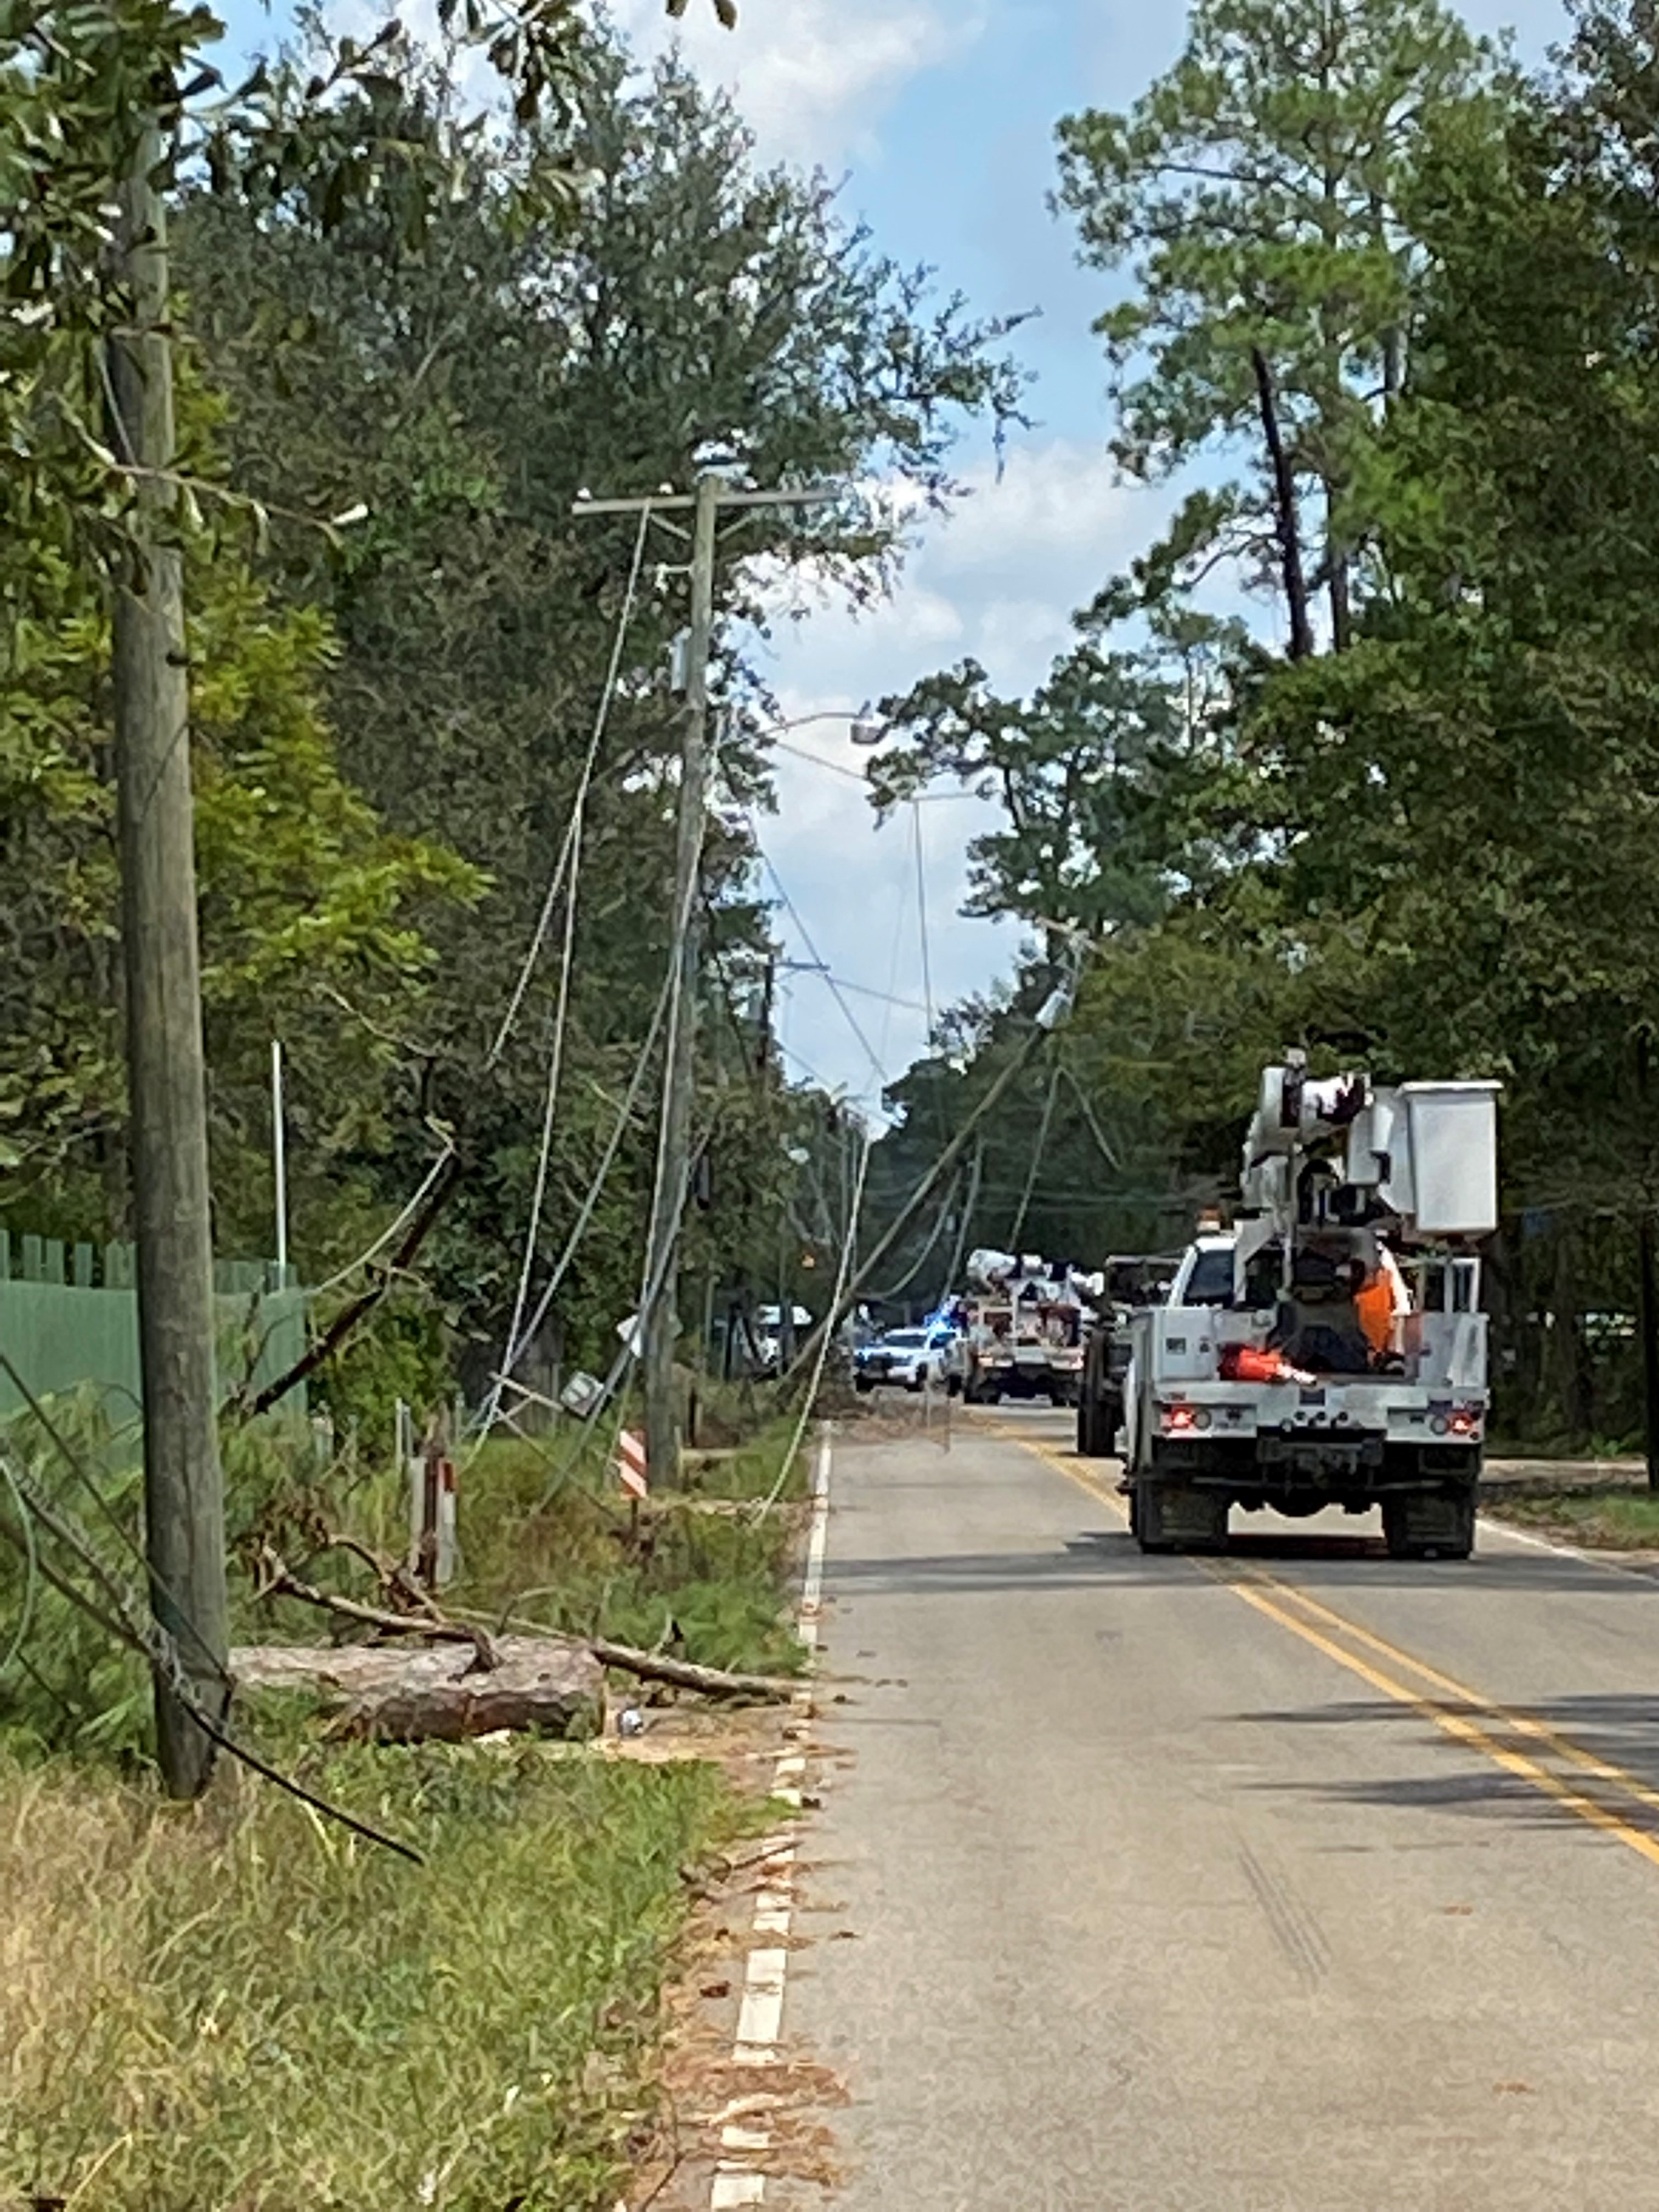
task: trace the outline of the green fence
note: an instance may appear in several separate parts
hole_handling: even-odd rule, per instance
[[[76,1243],[0,1231],[0,1346],[38,1397],[89,1389],[102,1400],[109,1419],[119,1426],[141,1409],[141,1389],[135,1255],[131,1245]],[[256,1388],[277,1378],[302,1356],[306,1347],[305,1291],[279,1284],[274,1263],[220,1261],[214,1269],[221,1383],[239,1384],[251,1367]],[[23,1400],[9,1376],[0,1370],[0,1418],[20,1410]],[[280,1401],[284,1413],[304,1415],[307,1395],[301,1384]]]

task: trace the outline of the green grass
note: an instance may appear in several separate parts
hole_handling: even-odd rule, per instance
[[[1483,1500],[1483,1510],[1518,1524],[1559,1534],[1584,1547],[1619,1550],[1659,1548],[1659,1493],[1648,1492],[1564,1491]]]
[[[680,1635],[674,1649],[700,1663],[767,1672],[793,1672],[802,1662],[784,1596],[796,1523],[792,1514],[709,1511],[711,1501],[763,1498],[775,1483],[791,1431],[781,1422],[750,1444],[704,1468],[693,1464],[684,1492],[653,1498],[635,1525],[609,1470],[592,1462],[574,1471],[549,1498],[544,1496],[559,1462],[556,1451],[517,1440],[494,1440],[464,1466],[459,1504],[463,1571],[445,1595],[446,1604],[497,1618],[508,1612],[556,1629],[654,1646],[672,1618]],[[404,1509],[401,1491],[386,1479],[325,1512],[388,1552],[401,1549]],[[290,1634],[313,1632],[290,1604],[274,1611]],[[786,1499],[799,1498],[805,1480],[804,1451],[786,1488]]]
[[[309,1778],[420,1843],[429,1856],[421,1869],[319,1823],[301,1807],[238,1776],[194,1813],[173,1813],[110,1777],[60,1768],[0,1769],[0,2202],[71,2197],[78,2212],[299,2212],[299,2208],[436,2208],[444,2212],[611,2212],[648,2115],[662,1978],[686,1910],[683,1868],[736,1831],[734,1802],[713,1767],[556,1761],[532,1746],[508,1752],[435,1747],[402,1751],[341,1749],[312,1759]]]
[[[635,1765],[559,1756],[543,1747],[331,1746],[301,1705],[272,1700],[240,1717],[280,1765],[357,1815],[419,1845],[428,1863],[414,1869],[228,1765],[203,1807],[164,1808],[143,1757],[150,1702],[144,1676],[52,1593],[40,1592],[25,1672],[0,1683],[0,2203],[64,2197],[80,2212],[611,2212],[652,2121],[662,1990],[688,1906],[684,1872],[763,1816],[707,1764]],[[749,1510],[775,1483],[789,1431],[782,1423],[731,1455],[693,1464],[686,1490],[633,1517],[596,1455],[550,1492],[549,1447],[494,1441],[466,1467],[460,1507],[465,1571],[448,1603],[652,1645],[675,1623],[675,1650],[712,1664],[787,1672],[801,1663],[785,1601],[796,1516]],[[324,1530],[347,1531],[396,1556],[406,1542],[403,1486],[390,1472],[320,1477],[273,1437],[246,1434],[226,1454],[232,1535],[246,1544],[264,1534],[316,1580],[373,1596],[367,1568],[319,1544]],[[236,1638],[320,1640],[325,1625],[302,1605],[255,1601],[242,1567],[232,1571]],[[123,1521],[137,1517],[133,1469],[95,1461]],[[24,1597],[21,1561],[0,1553],[0,1619]],[[783,1497],[804,1491],[805,1454]]]

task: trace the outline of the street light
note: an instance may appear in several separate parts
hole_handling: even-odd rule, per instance
[[[852,722],[850,732],[851,742],[857,746],[868,748],[878,745],[888,733],[888,726],[883,719],[874,714],[872,702],[867,700]]]

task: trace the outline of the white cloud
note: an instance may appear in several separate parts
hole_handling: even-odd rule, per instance
[[[835,167],[856,155],[869,159],[876,150],[875,125],[906,82],[959,52],[979,34],[980,18],[935,0],[741,0],[738,27],[727,33],[716,21],[711,0],[692,0],[678,26],[667,22],[661,0],[622,0],[614,12],[637,52],[648,57],[677,42],[700,75],[730,89],[767,158]]]
[[[1014,694],[1030,690],[1069,641],[1071,613],[1150,538],[1163,506],[1154,496],[1120,486],[1105,453],[1074,441],[1052,440],[1014,450],[1000,478],[989,463],[970,472],[971,495],[951,517],[929,525],[894,596],[864,612],[834,605],[796,625],[781,625],[766,655],[770,679],[787,718],[855,711],[862,700],[906,690],[922,676],[969,656],[981,661],[997,689]],[[792,733],[787,741],[827,765],[778,755],[778,817],[761,823],[762,842],[787,887],[817,952],[848,981],[918,1003],[925,995],[910,824],[898,818],[878,831],[865,792],[844,771],[861,765],[844,723],[825,719]],[[929,969],[936,1007],[985,988],[1010,967],[1018,939],[1013,927],[963,920],[968,841],[996,823],[995,809],[953,796],[922,808]],[[876,1086],[867,1055],[820,977],[796,975],[785,1041],[825,1079],[867,1097]],[[927,1021],[918,1011],[849,992],[848,1000],[891,1080],[922,1050]],[[808,957],[793,923],[781,915],[780,930],[792,955]]]

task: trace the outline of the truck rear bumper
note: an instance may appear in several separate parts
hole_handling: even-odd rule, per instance
[[[1483,1456],[1480,1445],[1442,1443],[1398,1444],[1374,1433],[1337,1443],[1271,1434],[1243,1438],[1163,1438],[1153,1446],[1152,1477],[1194,1488],[1224,1491],[1240,1504],[1283,1507],[1289,1498],[1304,1511],[1309,1499],[1361,1509],[1391,1494],[1478,1485]]]

